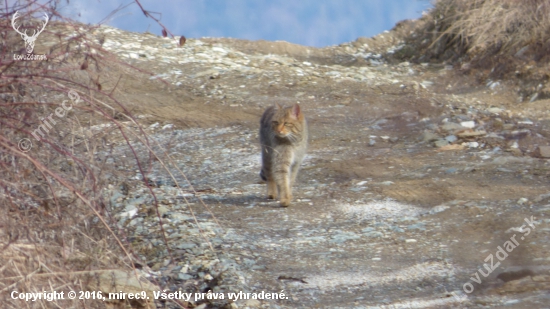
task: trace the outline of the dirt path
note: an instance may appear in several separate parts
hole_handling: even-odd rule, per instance
[[[217,181],[201,178],[204,183],[217,183],[216,190],[232,191],[237,194],[221,195],[213,210],[220,222],[238,236],[231,249],[244,260],[249,285],[258,291],[285,291],[292,296],[288,301],[277,302],[283,308],[346,308],[387,305],[393,308],[425,308],[456,307],[467,302],[493,304],[512,303],[526,295],[501,296],[497,293],[503,284],[495,276],[508,269],[544,266],[545,254],[547,248],[543,244],[546,236],[541,227],[509,255],[491,276],[474,286],[475,295],[465,298],[462,286],[470,281],[470,275],[483,265],[485,258],[512,236],[504,231],[525,223],[523,219],[540,215],[539,209],[515,203],[522,197],[532,198],[546,192],[543,179],[531,176],[535,170],[548,170],[548,165],[528,157],[524,164],[505,153],[479,150],[439,151],[418,141],[423,126],[419,118],[438,116],[435,108],[430,115],[420,99],[414,109],[397,104],[392,110],[392,100],[378,97],[373,104],[358,104],[351,106],[304,104],[317,114],[310,116],[311,148],[296,189],[297,202],[288,209],[279,208],[276,202],[269,202],[264,199],[264,185],[256,184],[259,158],[255,132],[247,136],[250,143],[247,154],[254,164],[239,173],[224,173],[213,164],[210,168]],[[519,307],[545,303],[544,297],[540,295],[531,300],[520,301]],[[243,152],[238,143],[226,142],[230,137],[225,137],[224,149],[239,153]],[[398,94],[397,99],[406,104],[417,99]],[[377,130],[368,129],[380,119],[386,119]],[[498,158],[508,160],[512,163],[498,164]],[[548,224],[539,217],[536,225]],[[371,139],[376,141],[373,146],[368,146]],[[459,296],[451,297],[452,290]],[[387,142],[379,136],[388,136]],[[216,162],[214,151],[211,161]]]
[[[167,82],[167,86],[126,75],[120,95],[133,104],[134,113],[145,115],[144,122],[153,125],[151,135],[170,144],[170,151],[223,228],[214,247],[218,252],[232,256],[243,275],[240,281],[251,292],[286,292],[287,300],[237,301],[238,308],[443,308],[473,307],[544,308],[548,302],[549,255],[548,182],[550,167],[547,160],[534,157],[539,145],[549,145],[547,100],[519,105],[512,90],[503,83],[486,87],[441,65],[386,64],[381,56],[357,42],[320,51],[283,43],[247,42],[220,39],[188,40],[184,48],[175,48],[164,40],[119,32],[104,43],[122,56],[133,52],[116,41],[137,40],[149,47],[143,55],[128,56],[133,64],[152,71]],[[295,188],[296,202],[288,208],[279,208],[276,202],[265,200],[265,185],[259,182],[260,157],[257,132],[259,118],[264,109],[275,102],[290,104],[299,101],[310,125],[310,148]],[[507,256],[499,260],[498,250],[516,234],[515,248],[508,246]],[[483,266],[491,255],[498,264],[489,275]],[[193,207],[201,219],[211,217],[199,202]],[[172,131],[158,130],[166,124],[175,124]],[[527,229],[525,218],[532,222],[530,234]],[[533,276],[520,277],[519,269]]]

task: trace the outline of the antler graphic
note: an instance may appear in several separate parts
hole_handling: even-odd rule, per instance
[[[49,20],[48,14],[44,13],[44,24],[43,24],[41,29],[35,34],[33,32],[33,37],[35,37],[39,35],[45,28]]]
[[[40,33],[44,30],[49,20],[48,14],[44,13],[44,17],[45,21],[40,30],[34,30],[32,35],[30,36],[29,37],[26,33],[26,29],[24,33],[20,31],[19,32],[19,27],[16,27],[15,22],[15,20],[19,17],[18,12],[17,10],[14,15],[12,17],[12,26],[17,33],[19,33],[25,42],[25,45],[27,53],[32,53],[36,39]]]
[[[14,15],[12,17],[12,21],[11,21],[13,29],[18,33],[23,36],[26,36],[26,33],[21,33],[18,29],[20,28],[18,27],[16,28],[15,24],[15,20],[19,17],[18,15],[18,11],[16,11]]]

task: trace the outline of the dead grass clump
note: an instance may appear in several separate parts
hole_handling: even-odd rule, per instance
[[[550,26],[550,2],[543,0],[528,0],[524,1],[508,0],[484,0],[480,1],[464,0],[438,0],[432,13],[438,34],[435,41],[431,44],[436,44],[438,40],[445,38],[447,42],[452,42],[463,45],[465,53],[480,54],[491,52],[515,53],[520,49],[533,44],[545,43],[550,37],[548,30]]]
[[[519,98],[544,98],[550,96],[550,90],[545,86],[549,78],[547,72],[543,71],[541,64],[550,62],[550,57],[547,51],[550,47],[550,2],[545,0],[528,0],[524,1],[508,0],[436,0],[433,9],[418,21],[416,28],[406,40],[406,47],[417,52],[412,54],[398,51],[394,57],[401,61],[405,60],[419,62],[445,62],[453,65],[465,73],[472,73],[480,83],[486,83],[489,79],[494,80],[505,79],[510,80],[519,85]]]
[[[454,60],[499,54],[513,55],[529,46],[546,44],[550,37],[550,2],[543,0],[529,0],[523,1],[505,0],[436,0],[433,9],[422,18],[420,28],[409,38],[410,42],[420,46],[427,55],[417,55],[425,61],[433,59],[444,60]]]

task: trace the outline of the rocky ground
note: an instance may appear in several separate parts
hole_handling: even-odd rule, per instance
[[[229,293],[242,291],[252,293],[284,293],[284,299],[192,300],[180,304],[205,308],[501,308],[549,308],[550,264],[548,241],[550,230],[549,158],[550,120],[547,100],[518,103],[518,96],[506,81],[476,81],[445,64],[387,63],[386,56],[402,48],[394,32],[318,50],[283,42],[253,42],[230,39],[190,39],[180,48],[174,40],[102,27],[91,34],[105,41],[103,47],[136,67],[154,72],[154,76],[124,75],[116,91],[146,126],[157,151],[162,149],[173,158],[172,177],[155,161],[149,178],[161,207],[154,208],[153,198],[139,181],[140,176],[114,181],[110,201],[137,252],[149,263],[142,268],[172,291]],[[295,188],[295,202],[288,208],[282,208],[274,201],[265,200],[266,189],[260,180],[259,118],[265,108],[277,102],[283,104],[300,103],[310,126],[310,147]],[[113,164],[134,169],[123,157],[132,155],[124,144],[115,144]],[[138,153],[146,153],[143,146],[136,145]],[[167,239],[163,240],[159,216]]]

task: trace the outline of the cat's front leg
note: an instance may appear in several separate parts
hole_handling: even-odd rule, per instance
[[[269,177],[267,180],[267,188],[268,194],[267,192],[268,197],[266,198],[270,199],[274,199],[277,198],[277,185],[275,181],[272,177]]]
[[[279,194],[280,201],[280,205],[284,207],[288,207],[289,206],[292,199],[292,193],[290,185],[290,176],[288,172],[286,172],[278,179],[277,186]]]
[[[291,167],[290,178],[290,186],[291,188],[294,186],[295,180],[296,180],[299,169],[299,163],[293,163]]]

